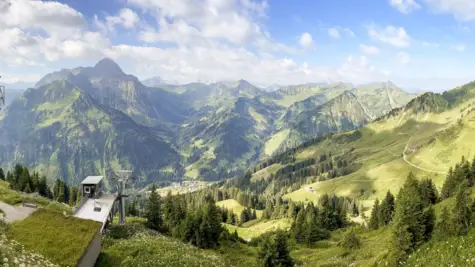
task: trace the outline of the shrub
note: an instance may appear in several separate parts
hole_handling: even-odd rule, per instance
[[[359,238],[355,233],[354,229],[350,229],[344,233],[342,238],[338,244],[338,246],[349,249],[357,249],[361,247],[361,242]]]

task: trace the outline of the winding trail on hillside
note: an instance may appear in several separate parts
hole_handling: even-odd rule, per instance
[[[24,220],[26,218],[37,209],[33,208],[20,206],[16,207],[5,203],[0,201],[0,209],[4,212],[5,216],[5,221],[8,223]]]
[[[447,174],[448,172],[443,171],[439,171],[427,169],[421,167],[414,164],[407,160],[406,155],[406,151],[408,147],[408,143],[411,137],[412,137],[411,135],[407,141],[406,140],[406,145],[404,150],[402,154],[403,158],[404,161],[413,167],[414,167],[423,171],[434,173],[443,174]]]

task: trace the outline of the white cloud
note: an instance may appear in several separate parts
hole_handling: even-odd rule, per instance
[[[138,16],[135,12],[128,8],[122,8],[116,16],[106,16],[105,21],[105,23],[100,22],[97,17],[95,15],[94,20],[99,27],[102,28],[106,26],[108,30],[113,31],[116,25],[119,25],[127,29],[131,29],[135,27],[139,22],[140,20]]]
[[[78,34],[86,24],[82,14],[70,7],[64,4],[56,2],[49,2],[25,0],[1,0],[3,6],[0,12],[1,17],[0,22],[0,28],[11,27],[18,27],[23,29],[44,30],[47,34],[56,38],[62,38]]]
[[[405,48],[410,46],[411,40],[410,36],[407,33],[403,27],[397,28],[393,26],[387,26],[386,28],[382,29],[374,25],[370,25],[368,28],[368,34],[373,40],[377,40],[384,43],[387,43],[393,46],[401,48]]]
[[[143,34],[150,35],[154,31],[155,39],[158,40],[170,39],[167,35],[171,34],[170,29],[175,29],[184,31],[175,34],[183,35],[192,34],[192,36],[184,36],[186,40],[201,38],[210,38],[223,39],[233,43],[241,45],[250,42],[266,37],[262,30],[260,25],[255,21],[253,15],[262,15],[267,8],[267,1],[235,0],[229,0],[223,1],[211,0],[204,2],[200,1],[182,0],[166,1],[168,0],[129,0],[128,3],[133,6],[139,8],[155,17],[158,21],[157,30],[152,26]],[[178,22],[179,26],[173,25]]]
[[[360,50],[365,54],[370,55],[374,55],[379,54],[380,51],[378,47],[369,45],[361,44],[360,45]]]
[[[475,1],[471,0],[423,0],[431,9],[433,11],[437,13],[447,13],[452,14],[458,19],[464,21],[470,21],[475,19]]]
[[[0,44],[0,72],[8,75],[9,81],[24,80],[30,82],[51,71],[76,66],[78,61],[85,65],[92,65],[102,57],[107,56],[117,60],[126,71],[142,78],[159,75],[168,80],[175,80],[181,83],[203,80],[229,80],[246,79],[259,85],[282,84],[292,84],[330,80],[362,83],[380,79],[386,76],[368,63],[366,56],[351,56],[344,62],[330,66],[313,65],[296,61],[289,57],[276,56],[271,53],[277,51],[295,52],[302,49],[273,41],[270,35],[259,21],[266,18],[267,1],[233,0],[209,0],[205,2],[186,0],[130,0],[129,5],[113,16],[94,16],[91,25],[87,24],[81,13],[66,5],[51,1],[47,2],[19,0],[10,0],[8,9],[2,11],[2,18],[15,18],[21,15],[25,19],[13,19],[0,22],[0,35],[3,40]],[[110,28],[120,29],[125,34],[133,33],[131,42],[143,41],[135,46],[112,42],[108,39]],[[302,48],[309,48],[315,45],[312,36],[308,33],[303,33],[299,41]],[[338,27],[339,33],[351,35],[351,30]],[[142,19],[143,15],[156,17],[154,21]],[[99,31],[95,32],[88,30],[94,24]],[[249,49],[253,45],[259,49]],[[171,45],[163,45],[164,41]]]
[[[310,48],[314,46],[314,42],[311,34],[307,32],[306,32],[302,34],[300,38],[299,43],[302,47],[306,49]]]
[[[333,37],[331,38],[339,39],[341,37],[339,32],[337,28],[329,28],[328,31],[329,36]]]
[[[431,42],[422,42],[422,45],[426,47],[432,47],[436,48],[440,46],[440,44]]]
[[[415,0],[391,0],[389,1],[391,6],[397,9],[401,12],[407,14],[421,7]]]
[[[355,34],[351,29],[342,27],[340,26],[334,26],[336,27],[331,27],[327,29],[328,34],[333,38],[337,39],[341,38],[342,34],[340,33],[345,33],[349,36],[354,37],[355,35]]]
[[[10,84],[19,82],[30,83],[35,83],[42,78],[42,76],[38,74],[10,73],[4,72],[0,72],[0,76],[2,76],[0,82]]]
[[[464,44],[456,44],[458,45],[453,45],[452,47],[459,52],[464,52],[466,49],[466,45]]]
[[[400,52],[398,53],[397,53],[396,57],[398,61],[400,64],[404,65],[408,64],[412,62],[412,60],[409,54],[404,52]]]

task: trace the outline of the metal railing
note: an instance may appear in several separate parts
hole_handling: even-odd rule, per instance
[[[90,197],[89,194],[85,194],[81,199],[81,200],[73,209],[73,214],[75,214],[82,206],[89,198]]]

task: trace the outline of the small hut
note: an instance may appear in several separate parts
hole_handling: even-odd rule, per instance
[[[88,176],[81,182],[82,190],[82,197],[86,196],[86,195],[90,198],[95,198],[99,197],[102,193],[102,189],[103,183],[102,184],[103,176]]]

